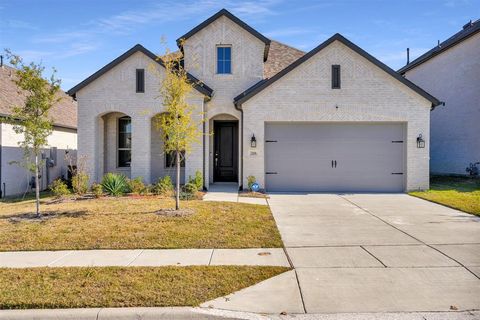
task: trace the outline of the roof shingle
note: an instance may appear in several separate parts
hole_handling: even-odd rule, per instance
[[[0,68],[0,116],[12,115],[12,107],[20,105],[25,102],[26,93],[20,91],[13,80],[16,75],[15,69],[5,65]],[[59,91],[58,95],[62,99],[54,105],[50,111],[49,114],[56,126],[75,129],[77,128],[77,103],[63,91]]]

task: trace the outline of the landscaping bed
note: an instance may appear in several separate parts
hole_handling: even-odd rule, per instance
[[[63,202],[54,201],[48,197],[41,199],[41,210],[47,214],[36,220],[32,214],[34,207],[34,200],[14,202],[0,202],[0,251],[31,250],[96,249],[175,248],[235,248],[282,247],[282,240],[268,206],[223,202],[207,202],[195,200],[181,202],[181,208],[186,210],[180,215],[170,214],[169,208],[174,208],[173,199],[153,196],[141,197],[107,197]]]
[[[435,176],[431,178],[430,189],[422,192],[419,191],[411,192],[409,194],[420,198],[448,206],[475,215],[480,216],[480,179],[476,178],[462,177]]]
[[[77,267],[57,268],[0,269],[0,309],[68,308],[107,307],[155,307],[178,306],[196,306],[203,302],[226,295],[289,270],[284,267],[215,266],[192,266],[190,267],[97,267],[81,268]]]

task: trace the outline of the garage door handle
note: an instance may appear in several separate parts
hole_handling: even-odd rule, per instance
[[[279,174],[276,172],[267,172],[264,174]]]
[[[334,168],[334,160],[332,160],[331,163],[332,168]]]
[[[337,166],[337,161],[335,159],[335,169]]]

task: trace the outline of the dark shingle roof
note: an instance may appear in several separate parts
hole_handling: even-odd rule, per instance
[[[335,41],[338,41],[357,53],[408,87],[432,103],[432,109],[441,103],[440,101],[425,91],[390,68],[344,37],[338,33],[333,36],[294,62],[270,78],[262,80],[234,98],[234,103],[237,108],[241,108],[242,104],[269,86],[312,57]]]
[[[407,71],[412,69],[423,63],[437,55],[462,42],[464,40],[474,35],[480,31],[480,18],[474,22],[470,22],[464,25],[463,29],[435,47],[411,62],[397,71],[402,74],[403,74]]]
[[[12,112],[12,107],[22,105],[25,101],[26,93],[20,90],[13,81],[16,76],[16,70],[9,66],[5,66],[0,67],[0,116],[9,116]],[[53,120],[55,126],[74,129],[77,129],[77,103],[63,91],[59,91],[58,96],[62,99],[54,105],[48,114]]]

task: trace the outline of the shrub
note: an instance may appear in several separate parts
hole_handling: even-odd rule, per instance
[[[127,180],[129,192],[133,193],[134,194],[142,194],[146,193],[147,189],[145,185],[142,180],[142,177],[135,177],[137,178]]]
[[[189,182],[182,186],[182,189],[180,195],[180,199],[184,200],[188,200],[193,199],[195,198],[198,191],[197,187],[194,183],[190,182]]]
[[[252,185],[256,182],[256,178],[253,176],[248,176],[247,179],[247,181],[248,188],[251,192]]]
[[[157,183],[153,185],[152,190],[153,193],[157,195],[171,196],[173,193],[174,187],[170,176],[168,175],[164,177],[160,179],[159,179]]]
[[[64,181],[60,179],[56,179],[51,183],[49,187],[53,194],[56,198],[61,198],[70,194],[70,190],[68,189],[67,185]]]
[[[203,176],[202,172],[201,172],[197,170],[195,173],[195,177],[193,178],[189,177],[189,182],[187,183],[190,183],[196,186],[196,191],[202,190],[203,186]]]
[[[115,196],[120,196],[124,194],[128,189],[127,180],[126,176],[122,174],[112,173],[108,173],[103,177],[102,181],[101,185],[102,185],[104,191],[110,195]]]
[[[95,197],[98,198],[102,196],[103,194],[103,189],[101,184],[93,183],[91,187],[91,190]]]
[[[72,188],[74,193],[78,195],[82,195],[86,193],[88,190],[88,184],[89,176],[85,173],[79,172],[72,177]]]

